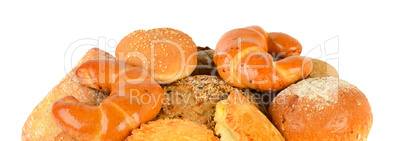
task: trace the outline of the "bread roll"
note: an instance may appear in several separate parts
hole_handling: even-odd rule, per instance
[[[137,30],[124,37],[116,47],[116,55],[117,59],[136,67],[141,67],[149,71],[157,82],[161,84],[168,84],[191,74],[194,70],[197,64],[197,49],[191,37],[181,31],[170,28],[156,28],[149,30]]]
[[[216,46],[216,50],[214,54],[214,61],[218,69],[219,76],[229,84],[239,88],[247,88],[254,89],[261,92],[277,92],[298,81],[307,77],[310,73],[312,69],[312,62],[307,57],[299,56],[302,50],[300,43],[294,38],[284,33],[279,33],[273,32],[267,33],[265,30],[258,26],[249,26],[249,27],[234,29],[227,32],[221,37]],[[285,58],[278,61],[275,61],[272,56]]]
[[[199,124],[205,125],[209,129],[214,129],[215,125],[214,119],[215,113],[215,106],[219,101],[227,99],[230,93],[239,89],[236,88],[229,85],[220,78],[216,76],[197,75],[185,78],[168,85],[162,86],[165,92],[165,98],[160,112],[156,119],[173,118],[189,119]],[[249,91],[243,91],[242,94],[262,111],[265,115],[267,112],[263,104]]]
[[[215,130],[216,134],[221,136],[220,141],[243,141],[250,140],[263,141],[284,141],[283,137],[276,128],[272,124],[265,115],[260,112],[256,107],[241,94],[237,91],[235,91],[230,94],[228,99],[220,101],[217,105],[216,108],[215,118],[214,119],[216,122]]]
[[[208,75],[217,76],[218,74],[217,69],[216,71],[216,66],[213,61],[213,58],[214,50],[209,48],[210,47],[197,47],[197,66],[191,75]]]
[[[93,105],[97,105],[103,98],[107,96],[107,94],[100,91],[89,88],[81,85],[75,82],[73,76],[74,71],[75,73],[75,68],[84,62],[88,60],[101,58],[108,59],[114,59],[114,57],[107,53],[97,48],[92,48],[80,59],[75,67],[61,80],[59,84],[54,87],[46,96],[35,108],[29,116],[26,121],[22,130],[21,140],[53,140],[55,136],[59,134],[62,130],[54,123],[52,115],[51,110],[53,103],[57,100],[66,96],[67,95],[71,95],[75,97],[79,100]]]
[[[189,120],[173,119],[163,119],[165,120],[159,119],[161,120],[152,121],[145,124],[142,124],[140,128],[135,129],[132,131],[132,135],[127,138],[126,141],[219,141],[219,139],[214,136],[213,132],[202,125],[200,125]]]
[[[338,78],[338,73],[336,69],[331,65],[326,62],[323,61],[318,59],[310,58],[313,64],[313,67],[312,71],[308,77],[308,78],[325,77],[329,77],[329,76]]]
[[[270,105],[269,110],[270,119],[283,135],[286,140],[293,141],[306,140],[310,141],[355,140],[366,140],[373,123],[373,117],[370,105],[364,94],[356,87],[343,80],[332,77],[325,77],[321,78],[311,78],[303,80],[290,86],[278,94]]]
[[[82,64],[77,68],[76,73],[77,79],[80,84],[84,86],[102,91],[111,94],[97,106],[92,105],[82,102],[71,96],[67,96],[56,101],[52,106],[53,120],[62,130],[75,138],[79,140],[103,140],[107,141],[112,140],[123,140],[127,138],[132,130],[139,127],[140,124],[145,123],[154,119],[161,109],[163,97],[163,88],[151,78],[147,71],[141,68],[130,66],[123,62],[112,59],[96,59],[87,61]]]

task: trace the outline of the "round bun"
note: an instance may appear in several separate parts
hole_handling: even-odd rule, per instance
[[[309,76],[308,78],[325,77],[330,77],[330,76],[338,78],[338,73],[336,69],[331,65],[324,61],[318,59],[310,58],[309,58],[312,62],[313,63],[313,67],[312,71]]]
[[[195,44],[190,36],[178,30],[170,28],[157,28],[149,30],[137,30],[124,37],[117,46],[115,54],[117,59],[137,67],[141,67],[149,71],[157,82],[161,84],[168,84],[191,74],[194,70],[197,64],[197,49]]]
[[[370,105],[364,94],[356,87],[343,80],[332,77],[324,77],[322,78],[312,78],[306,79],[290,86],[278,94],[269,108],[269,116],[271,120],[287,141],[288,140],[345,140],[366,140],[372,126],[373,118]]]
[[[172,141],[196,141],[194,140],[203,141],[218,141],[219,139],[213,135],[213,131],[208,129],[204,126],[196,123],[189,120],[173,119],[162,119],[150,122],[142,124],[140,128],[135,129],[132,131],[132,135],[127,138],[127,141],[146,141],[150,140],[155,141],[163,141],[167,140]]]

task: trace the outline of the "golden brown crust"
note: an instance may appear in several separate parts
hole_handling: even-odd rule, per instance
[[[215,132],[221,136],[221,140],[225,141],[236,140],[242,141],[247,140],[270,140],[275,141],[284,140],[282,136],[278,130],[272,124],[264,114],[263,114],[252,104],[242,95],[238,91],[234,91],[231,95],[230,93],[228,100],[224,100],[218,103],[217,108],[215,119],[217,123],[215,127]]]
[[[279,130],[285,138],[287,140],[358,140],[366,140],[372,125],[373,119],[371,108],[365,95],[356,87],[345,81],[332,77],[323,77],[321,78],[312,78],[306,79],[290,86],[277,95],[269,108],[270,119]]]
[[[336,69],[331,65],[326,62],[323,61],[318,59],[310,58],[313,64],[313,68],[311,73],[310,74],[308,78],[325,77],[334,77],[338,78],[338,73]]]
[[[35,108],[27,119],[23,128],[21,138],[23,140],[53,140],[55,136],[59,134],[62,131],[57,126],[53,120],[51,109],[52,106],[55,101],[67,95],[71,95],[75,97],[79,100],[90,104],[97,105],[107,94],[100,91],[85,87],[73,81],[73,72],[75,72],[75,68],[84,62],[88,60],[102,58],[106,58],[113,59],[114,57],[107,53],[97,48],[92,48],[82,57],[72,71],[71,71],[61,80],[59,84],[54,87],[48,94]]]
[[[191,74],[194,70],[197,64],[197,49],[191,37],[181,31],[170,28],[154,28],[156,29],[144,30],[137,30],[124,37],[116,47],[116,55],[117,59],[125,62],[136,67],[141,67],[149,71],[157,82],[161,84],[168,84]]]
[[[312,62],[307,57],[299,56],[302,48],[299,42],[292,37],[283,33],[267,33],[260,26],[251,26],[249,27],[234,29],[225,33],[220,39],[217,44],[213,59],[218,69],[219,76],[230,85],[240,88],[248,88],[263,92],[277,92],[298,81],[307,77],[310,73],[312,69]],[[275,62],[272,56],[284,56],[285,58]],[[273,34],[272,37],[269,36]]]
[[[140,128],[135,129],[132,131],[132,135],[127,138],[126,141],[145,141],[149,140],[156,141],[167,141],[165,140],[174,141],[218,141],[219,139],[215,137],[212,131],[203,126],[189,120],[173,119],[159,119],[161,120],[152,121],[145,124],[142,124]]]
[[[214,129],[215,123],[213,119],[215,114],[215,107],[218,102],[227,98],[231,92],[239,90],[239,89],[229,85],[220,78],[216,76],[200,75],[190,76],[180,80],[168,85],[162,86],[165,92],[165,97],[162,108],[156,119],[173,118],[189,119],[199,124],[205,125],[209,129]],[[268,113],[267,112],[263,104],[249,91],[244,91],[243,94],[265,114]]]
[[[111,94],[97,106],[89,105],[85,103],[77,101],[74,97],[68,96],[55,102],[52,107],[53,119],[58,126],[65,132],[79,140],[125,140],[132,130],[136,128],[141,124],[150,121],[156,117],[162,105],[163,95],[163,90],[161,86],[152,80],[146,70],[138,67],[132,67],[123,62],[112,59],[96,59],[87,61],[78,67],[76,73],[77,78],[82,85],[102,91]]]

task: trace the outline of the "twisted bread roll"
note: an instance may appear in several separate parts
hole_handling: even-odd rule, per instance
[[[46,96],[35,108],[31,113],[27,119],[22,130],[21,140],[34,140],[49,141],[54,140],[54,137],[62,131],[56,124],[53,120],[51,109],[53,104],[55,101],[64,97],[67,95],[71,95],[75,97],[80,101],[85,102],[91,104],[99,104],[100,101],[108,95],[103,92],[83,86],[76,82],[74,75],[76,68],[88,60],[97,59],[114,59],[114,57],[106,52],[97,48],[93,48],[88,50],[86,54],[82,57],[74,67]]]
[[[268,33],[258,26],[250,26],[250,27],[235,29],[224,34],[218,42],[216,46],[216,50],[213,58],[215,63],[218,67],[218,73],[225,81],[231,85],[241,88],[249,88],[259,90],[257,91],[269,92],[281,90],[301,79],[302,79],[308,76],[312,69],[312,62],[306,57],[299,56],[302,48],[299,42],[292,37],[283,33]],[[271,54],[273,54],[277,57],[287,57],[275,62]]]
[[[60,128],[78,140],[123,140],[129,135],[131,130],[138,127],[142,123],[152,120],[158,113],[162,105],[163,91],[161,87],[155,82],[151,81],[152,79],[145,70],[136,67],[132,67],[122,62],[114,60],[91,60],[84,63],[77,69],[76,74],[78,80],[82,85],[103,91],[111,94],[106,98],[97,106],[91,105],[86,103],[80,102],[72,96],[68,96],[55,102],[52,109],[54,120]]]

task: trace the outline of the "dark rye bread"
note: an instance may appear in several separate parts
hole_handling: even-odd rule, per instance
[[[216,66],[213,61],[213,58],[214,50],[208,47],[199,47],[198,45],[197,50],[197,66],[193,72],[192,72],[191,76],[198,75],[207,75],[218,76],[218,72],[217,71]]]
[[[165,97],[162,108],[159,114],[156,119],[173,118],[189,119],[199,124],[203,124],[209,129],[213,130],[215,126],[214,118],[215,112],[215,106],[219,101],[224,100],[228,98],[229,94],[236,90],[242,91],[243,95],[257,107],[263,114],[267,115],[267,112],[263,104],[249,91],[243,91],[237,88],[231,86],[224,81],[219,77],[215,76],[201,75],[194,76],[190,76],[183,79],[177,81],[169,85],[164,85],[162,86],[165,92]]]

